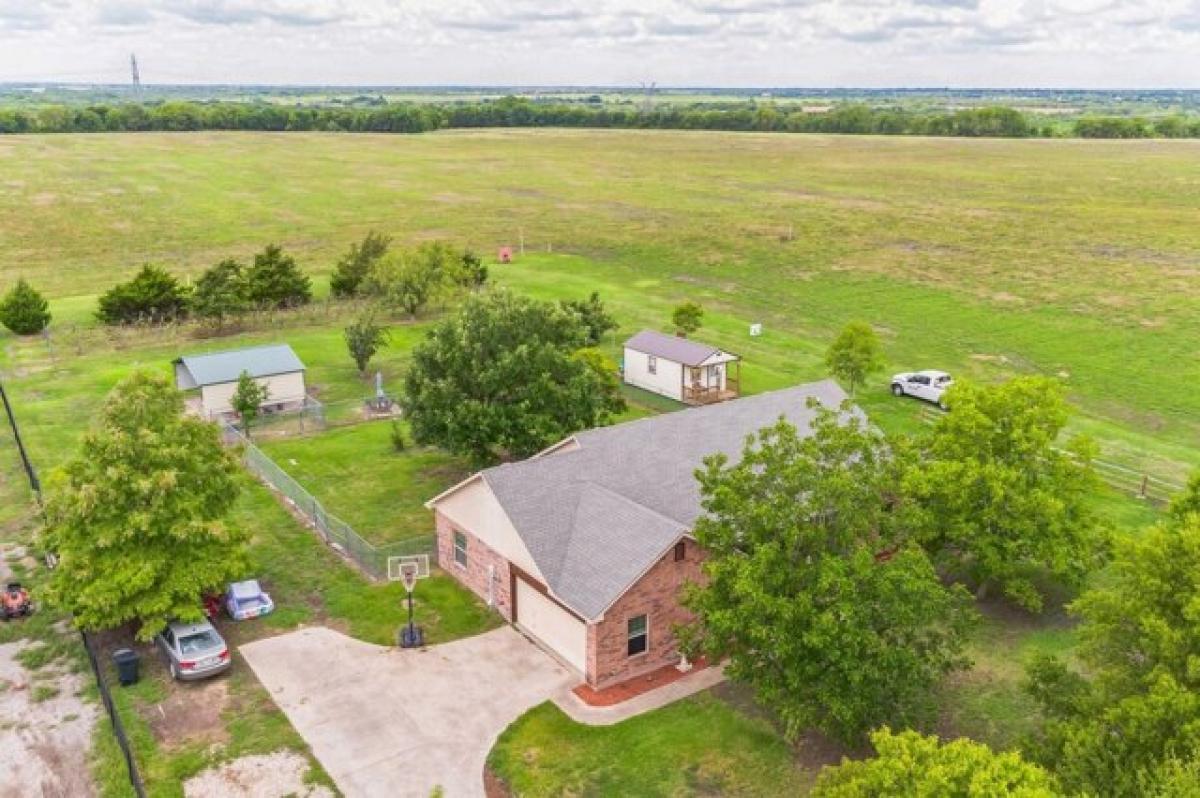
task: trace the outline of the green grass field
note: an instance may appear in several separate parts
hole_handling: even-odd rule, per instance
[[[309,367],[308,378],[335,425],[353,421],[373,385],[356,375],[340,331],[354,309],[322,303],[225,338],[201,339],[190,330],[101,332],[91,320],[96,294],[150,260],[192,275],[224,256],[248,257],[268,241],[281,241],[316,278],[319,295],[338,253],[371,228],[408,242],[441,236],[492,254],[498,245],[525,242],[526,253],[510,265],[491,264],[493,281],[541,298],[581,297],[598,290],[623,327],[603,345],[615,357],[621,337],[641,327],[665,327],[673,304],[694,298],[708,309],[700,337],[744,355],[743,384],[750,393],[824,377],[823,352],[838,328],[849,319],[865,319],[880,329],[893,370],[939,366],[984,382],[1031,372],[1062,378],[1079,410],[1071,428],[1096,437],[1106,458],[1176,482],[1199,463],[1200,291],[1200,142],[979,141],[652,132],[490,130],[418,136],[221,134],[52,136],[0,138],[0,291],[21,274],[51,295],[55,321],[48,341],[0,335],[0,372],[16,406],[31,453],[43,474],[72,453],[105,392],[136,367],[162,371],[177,355],[281,339],[290,342]],[[259,439],[265,450],[364,535],[381,543],[430,529],[420,503],[461,476],[462,464],[423,448],[394,453],[382,423],[339,428],[299,440]],[[262,488],[251,485],[239,504],[238,520],[254,528],[255,565],[284,603],[269,628],[321,621],[375,642],[388,642],[401,616],[396,586],[370,586],[295,523]],[[1039,619],[991,605],[971,647],[976,667],[943,690],[939,730],[1007,747],[1035,721],[1019,686],[1023,663],[1037,651],[1071,652],[1075,635],[1057,608]],[[585,731],[541,708],[510,729],[492,764],[528,795],[566,790],[617,792],[631,772],[615,764],[590,782],[580,774],[642,740],[663,740],[677,720],[667,711],[628,727]],[[738,783],[737,772],[783,767],[777,741],[730,748],[750,731],[742,711],[717,699],[695,710],[712,722],[700,748],[671,747],[683,762],[655,783],[666,795]],[[447,580],[430,580],[423,620],[435,641],[468,634],[496,622]],[[924,430],[930,413],[919,403],[892,399],[881,377],[856,399],[888,433]],[[27,538],[33,519],[13,456],[0,461],[0,529],[7,540]],[[375,362],[393,391],[429,319],[394,326],[391,346]],[[1117,529],[1134,532],[1155,519],[1155,507],[1106,490],[1095,501]],[[631,391],[628,418],[672,409],[672,403]],[[156,773],[192,772],[173,753],[147,752]],[[780,785],[812,776],[783,769]],[[766,335],[749,338],[750,322],[764,323]],[[12,448],[0,429],[0,455]]]
[[[404,136],[292,134],[164,134],[9,137],[0,142],[1,283],[22,273],[57,299],[62,320],[86,320],[95,294],[150,260],[193,274],[226,255],[246,257],[268,241],[281,241],[315,274],[327,273],[344,246],[374,227],[408,241],[441,236],[490,252],[503,243],[576,256],[497,269],[499,279],[539,293],[562,295],[598,288],[635,323],[664,324],[660,310],[683,298],[697,298],[722,316],[704,333],[748,355],[751,371],[766,363],[789,378],[814,374],[825,342],[847,319],[864,318],[882,328],[894,367],[939,366],[985,380],[1030,371],[1061,375],[1085,414],[1079,424],[1102,440],[1107,451],[1138,460],[1174,479],[1195,463],[1200,399],[1191,387],[1200,377],[1196,276],[1200,275],[1200,231],[1193,212],[1200,204],[1200,142],[982,141],[663,132],[487,130]],[[751,343],[743,333],[749,320],[765,323],[768,337]]]
[[[776,796],[800,794],[811,781],[811,774],[794,767],[794,754],[768,722],[734,710],[710,694],[704,693],[612,726],[584,726],[573,722],[554,705],[547,702],[530,710],[501,735],[489,759],[489,766],[517,795],[545,797],[571,795],[603,796],[654,795],[668,796],[699,795]]]

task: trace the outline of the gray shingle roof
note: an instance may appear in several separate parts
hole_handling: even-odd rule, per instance
[[[192,376],[198,386],[236,381],[244,370],[254,377],[263,377],[306,370],[304,365],[288,344],[277,344],[224,351],[215,353],[180,357],[176,362],[181,363]]]
[[[784,417],[805,434],[815,413],[806,406],[810,396],[829,408],[837,408],[847,396],[835,382],[829,380],[577,433],[578,448],[484,470],[483,477],[506,512],[555,596],[584,617],[594,621],[683,534],[691,529],[701,512],[699,487],[693,475],[705,456],[721,452],[738,461],[746,436]]]
[[[690,366],[698,366],[713,355],[722,352],[719,348],[693,340],[650,330],[642,330],[627,340],[624,346],[633,350]]]

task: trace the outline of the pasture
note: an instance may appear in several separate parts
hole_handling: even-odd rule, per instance
[[[247,258],[271,240],[282,243],[315,278],[319,296],[340,252],[374,228],[402,242],[442,237],[492,255],[501,244],[526,247],[513,265],[489,264],[493,281],[544,299],[577,298],[597,290],[622,326],[603,346],[616,356],[620,339],[642,327],[665,327],[673,304],[693,298],[708,310],[698,337],[744,355],[744,388],[752,393],[824,376],[823,351],[841,324],[859,318],[878,326],[893,370],[938,366],[986,382],[1026,372],[1062,378],[1079,410],[1072,429],[1095,436],[1105,458],[1176,482],[1200,462],[1200,401],[1194,389],[1200,372],[1200,142],[980,141],[661,132],[487,131],[412,136],[288,134],[134,134],[0,138],[0,290],[22,275],[48,294],[55,317],[48,341],[0,335],[0,375],[15,403],[32,456],[44,473],[72,453],[104,394],[135,367],[162,371],[177,354],[283,339],[295,347],[334,424],[350,423],[373,385],[359,378],[343,346],[341,329],[355,309],[323,302],[214,341],[197,338],[192,328],[102,334],[91,319],[96,295],[149,261],[192,276],[226,256]],[[386,422],[263,444],[267,452],[368,537],[380,542],[430,531],[420,502],[461,477],[463,465],[432,450],[390,451]],[[260,486],[249,486],[236,519],[255,529],[252,558],[285,607],[269,624],[329,623],[365,639],[386,643],[401,616],[396,586],[369,586],[294,522]],[[971,650],[976,668],[945,686],[938,729],[1007,747],[1033,721],[1031,703],[1019,690],[1023,662],[1038,651],[1068,652],[1075,636],[1059,608],[1033,619],[998,603],[988,605]],[[541,709],[506,733],[494,764],[534,792],[585,786],[560,769],[520,782],[521,758],[564,721]],[[486,628],[495,621],[445,578],[431,581],[425,622],[444,640]],[[33,524],[6,430],[0,432],[0,542],[26,540]],[[628,735],[666,736],[672,721],[669,711],[615,735],[563,734],[562,769],[580,768]],[[888,432],[921,430],[929,413],[916,402],[892,399],[882,376],[861,392],[858,402]],[[156,774],[194,773],[203,761],[195,747],[168,752],[154,742],[134,694],[123,709],[144,734],[141,753]],[[416,322],[396,319],[390,347],[373,362],[393,391],[433,312]],[[1096,498],[1116,527],[1132,532],[1155,519],[1155,508],[1107,490]],[[710,701],[715,739],[750,728],[734,706]],[[629,417],[671,409],[661,401],[631,393]],[[785,758],[770,741],[754,754],[757,768]],[[303,749],[289,727],[270,725],[289,746]],[[239,686],[249,703],[261,697],[254,683]],[[750,322],[764,323],[766,335],[749,338]]]
[[[1032,370],[1062,376],[1084,413],[1079,426],[1100,439],[1106,451],[1176,479],[1195,462],[1200,399],[1190,387],[1199,379],[1200,143],[903,139],[671,132],[487,130],[412,136],[312,134],[146,134],[20,137],[0,139],[0,283],[22,274],[53,297],[60,321],[85,321],[98,293],[150,261],[193,275],[225,256],[248,257],[268,241],[280,241],[313,274],[327,274],[348,243],[374,228],[406,241],[442,237],[492,253],[500,243],[574,256],[495,273],[499,280],[546,295],[574,295],[594,287],[640,323],[664,323],[654,306],[693,297],[725,317],[712,334],[758,363],[766,353],[793,372],[808,372],[834,330],[849,319],[862,318],[881,327],[895,368],[936,365],[985,380]],[[770,336],[752,343],[741,334],[749,320],[764,322]]]

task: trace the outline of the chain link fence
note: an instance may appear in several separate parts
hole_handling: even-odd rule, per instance
[[[331,548],[350,559],[372,578],[385,580],[388,574],[387,561],[391,556],[428,555],[432,564],[436,562],[437,550],[435,537],[431,534],[418,536],[386,544],[373,544],[362,537],[348,524],[325,509],[321,502],[249,440],[233,425],[227,423],[222,426],[223,441],[228,445],[241,446],[243,463],[249,471],[257,476],[279,494],[295,512],[303,518]]]

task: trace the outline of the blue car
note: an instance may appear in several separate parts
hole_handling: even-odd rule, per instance
[[[266,615],[275,608],[269,595],[262,590],[257,580],[247,580],[230,584],[226,593],[225,602],[226,609],[231,618],[235,620],[246,620]]]

